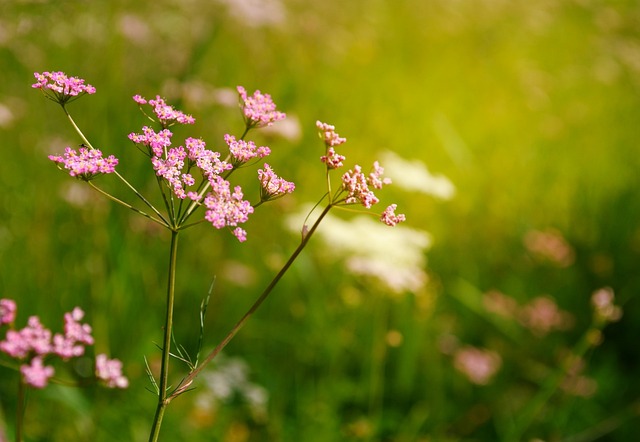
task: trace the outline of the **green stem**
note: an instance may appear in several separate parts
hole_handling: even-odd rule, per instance
[[[87,183],[94,189],[109,199],[137,213],[165,227],[170,228],[170,226],[163,221],[152,216],[123,201],[112,195],[104,191],[98,187],[90,181]]]
[[[172,230],[169,265],[169,271],[167,289],[166,314],[164,330],[164,336],[162,350],[162,357],[158,396],[158,403],[154,419],[149,438],[149,442],[154,442],[158,440],[161,425],[165,410],[169,402],[167,397],[171,339],[172,335],[174,302],[175,296],[175,278],[179,230]]]
[[[233,327],[223,339],[207,356],[199,366],[192,370],[190,374],[183,379],[173,393],[167,397],[167,403],[184,392],[192,383],[198,375],[227,345],[244,325],[247,321],[266,299],[305,247],[325,216],[326,216],[333,206],[330,203],[323,211],[308,232],[303,235],[301,242],[281,269],[245,314]]]
[[[23,438],[22,434],[24,422],[24,416],[26,408],[26,402],[25,391],[26,387],[21,377],[19,377],[18,384],[18,391],[16,419],[15,442],[22,442]]]
[[[135,195],[157,215],[164,223],[168,225],[167,220],[163,216],[142,194],[121,175],[114,169],[114,175],[116,175],[129,189],[133,191]],[[86,146],[93,150],[95,149],[88,140],[80,129],[76,124],[64,105],[61,105],[64,112],[70,122],[74,128],[83,141]]]

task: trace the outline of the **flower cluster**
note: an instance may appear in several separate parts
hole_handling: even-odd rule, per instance
[[[269,155],[271,152],[270,148],[265,146],[257,147],[253,141],[236,140],[234,136],[227,134],[225,134],[224,139],[228,146],[232,159],[233,166],[237,166],[247,162],[252,159],[257,157],[262,158]]]
[[[88,181],[101,174],[108,174],[115,172],[115,167],[118,163],[118,159],[111,155],[105,159],[100,150],[81,147],[76,151],[70,147],[66,147],[64,155],[50,155],[49,159],[68,170],[70,175],[86,181]]]
[[[160,97],[147,103],[154,106],[154,111],[157,121],[163,128],[159,133],[146,126],[142,128],[142,133],[131,133],[127,137],[149,155],[154,170],[178,198],[190,200],[207,208],[204,218],[216,228],[232,227],[232,233],[242,242],[246,240],[246,231],[238,225],[247,221],[254,208],[244,197],[241,187],[236,185],[232,190],[231,183],[226,179],[232,171],[254,158],[264,158],[272,152],[268,146],[258,146],[253,142],[237,138],[225,133],[224,140],[230,150],[227,160],[221,160],[221,153],[207,149],[206,144],[203,140],[189,137],[185,141],[184,146],[172,147],[171,142],[173,134],[167,127],[176,123],[187,124],[193,123],[193,119],[167,105]],[[275,111],[275,106],[269,95],[263,95],[258,91],[251,97],[247,97],[244,88],[238,87],[244,99],[244,111],[250,127],[261,127],[283,118],[285,114]],[[269,172],[258,171],[261,188],[261,201],[265,201],[293,191],[294,185],[280,178],[276,178],[269,167]],[[142,105],[148,102],[143,97],[136,95],[133,100]]]
[[[252,96],[248,96],[244,87],[238,85],[237,90],[240,97],[240,106],[245,120],[246,128],[254,128],[268,126],[272,125],[275,121],[283,120],[287,115],[276,110],[276,106],[269,94],[263,94],[257,89]]]
[[[154,113],[157,119],[164,128],[171,126],[176,123],[185,124],[195,124],[195,118],[182,112],[177,110],[172,106],[168,105],[162,97],[158,96],[154,99],[148,100],[139,95],[134,95],[133,100],[141,106],[147,104],[151,105]]]
[[[50,330],[44,327],[37,316],[29,317],[26,326],[19,330],[11,328],[7,331],[4,340],[0,341],[0,351],[11,357],[21,361],[20,371],[26,384],[38,388],[45,387],[55,371],[53,367],[44,363],[46,357],[58,357],[66,361],[72,358],[84,355],[86,346],[93,345],[94,341],[91,326],[85,323],[81,323],[85,313],[77,307],[64,315],[64,333],[53,334]],[[12,327],[15,320],[16,308],[15,301],[8,299],[0,299],[0,325],[8,324]],[[126,382],[121,382],[117,385],[106,385],[124,388]],[[108,359],[103,355],[98,355],[99,360]],[[123,377],[120,369],[119,376]],[[101,379],[105,377],[97,376]]]
[[[44,93],[46,97],[62,105],[76,99],[85,94],[94,94],[96,91],[95,87],[85,83],[85,80],[75,77],[69,77],[62,72],[44,72],[42,73],[34,73],[37,82],[32,85],[33,88],[39,89]]]
[[[295,184],[277,176],[273,171],[273,170],[266,162],[263,169],[258,170],[258,175],[261,186],[261,201],[266,201],[281,197],[288,193],[292,193],[295,189]]]
[[[376,160],[370,173],[366,175],[358,164],[341,176],[342,184],[341,193],[347,193],[341,199],[337,199],[335,203],[350,204],[362,204],[367,210],[380,201],[371,188],[380,190],[383,186],[391,183],[391,179],[382,177],[384,170]],[[342,167],[346,157],[336,152],[334,147],[345,143],[346,139],[336,134],[335,126],[316,120],[316,126],[319,131],[319,135],[325,145],[325,155],[320,157],[321,162],[325,163],[328,171]],[[391,204],[380,216],[380,221],[389,226],[393,226],[406,220],[405,214],[395,214],[397,205]]]

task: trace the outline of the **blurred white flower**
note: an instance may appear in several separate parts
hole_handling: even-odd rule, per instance
[[[385,176],[390,177],[395,187],[396,185],[406,190],[419,192],[431,195],[442,200],[449,200],[455,195],[455,187],[449,179],[442,175],[434,175],[430,173],[426,165],[421,160],[407,160],[390,151],[382,152],[381,159],[381,163],[384,167],[385,172]]]
[[[275,27],[282,25],[286,22],[286,8],[280,0],[216,0],[220,3],[227,6],[230,16],[246,26],[252,27],[271,26]]]
[[[268,393],[266,389],[249,381],[249,367],[245,361],[237,357],[226,357],[221,354],[216,360],[215,369],[204,372],[201,377],[204,381],[205,387],[201,390],[196,399],[197,407],[202,411],[214,411],[220,403],[226,403],[237,398],[247,405],[255,417],[265,417],[268,398]]]
[[[317,233],[321,240],[326,244],[332,255],[345,259],[347,268],[355,274],[373,276],[394,292],[417,291],[427,283],[425,251],[431,246],[431,237],[427,232],[403,226],[388,227],[378,221],[364,215],[355,217],[346,221],[330,214],[322,221]],[[288,228],[299,233],[310,206],[305,206],[302,211],[289,217],[286,221]],[[314,221],[310,218],[307,222],[310,226]]]

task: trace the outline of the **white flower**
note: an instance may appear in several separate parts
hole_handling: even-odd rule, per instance
[[[442,200],[449,200],[455,195],[455,187],[449,179],[442,175],[434,175],[430,173],[426,165],[421,160],[407,160],[390,151],[386,151],[381,155],[382,159],[381,162],[385,167],[385,175],[391,178],[394,185],[409,191],[414,191],[431,195]]]

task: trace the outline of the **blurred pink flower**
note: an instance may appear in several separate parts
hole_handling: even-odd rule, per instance
[[[496,290],[492,290],[483,294],[482,301],[484,307],[487,311],[506,318],[512,318],[516,316],[519,307],[517,302],[512,298]]]
[[[548,229],[544,231],[533,230],[528,232],[524,238],[524,245],[533,254],[542,259],[547,260],[560,267],[567,267],[574,263],[575,258],[575,254],[573,249],[564,238],[560,232],[554,229]]]
[[[96,377],[104,382],[107,387],[112,388],[127,388],[129,384],[128,380],[122,373],[122,362],[117,359],[110,359],[104,354],[98,354],[96,357]]]
[[[618,306],[614,305],[614,291],[609,287],[605,287],[594,292],[591,297],[591,302],[594,308],[596,316],[600,319],[609,322],[617,322],[622,316],[622,309]]]
[[[5,324],[10,324],[14,322],[16,314],[16,304],[14,300],[8,299],[0,299],[0,325]]]
[[[535,298],[529,303],[521,308],[519,314],[520,322],[534,333],[541,336],[555,330],[564,330],[570,328],[573,323],[573,319],[572,315],[558,308],[554,300],[549,297],[544,296]]]
[[[502,360],[499,354],[493,351],[481,349],[469,346],[465,346],[457,350],[454,355],[454,367],[468,378],[473,383],[479,385],[485,385],[489,383],[491,379],[499,370],[502,364]]]
[[[48,381],[54,374],[54,369],[50,366],[44,366],[43,363],[42,357],[34,357],[32,360],[30,365],[25,364],[20,367],[20,372],[22,373],[25,384],[29,385],[36,388],[43,388],[47,385]]]

